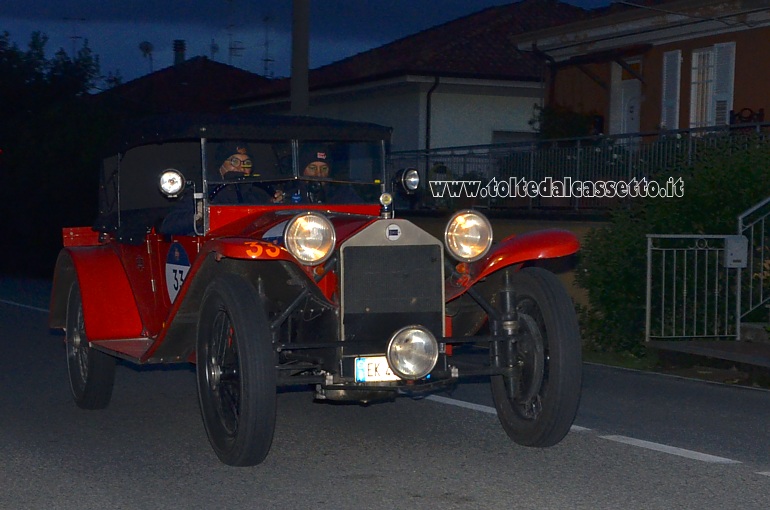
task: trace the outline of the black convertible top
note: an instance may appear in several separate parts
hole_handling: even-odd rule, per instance
[[[223,114],[177,114],[148,117],[127,123],[119,135],[108,144],[107,154],[115,154],[140,145],[205,138],[211,139],[282,140],[296,139],[302,140],[349,141],[390,141],[392,128],[371,123],[351,122],[324,118],[300,116],[265,115],[245,112],[234,112]]]

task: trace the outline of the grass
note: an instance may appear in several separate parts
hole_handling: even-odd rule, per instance
[[[763,367],[746,365],[729,361],[703,357],[667,351],[648,350],[645,356],[641,357],[623,352],[601,352],[586,347],[583,351],[583,360],[587,362],[616,367],[666,374],[707,381],[758,388],[770,389],[770,369]]]
[[[660,362],[654,352],[649,352],[647,356],[643,357],[639,357],[626,352],[602,352],[586,348],[583,351],[583,360],[587,362],[617,367],[648,371],[654,371]]]

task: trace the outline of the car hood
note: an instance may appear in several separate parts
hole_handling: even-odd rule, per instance
[[[259,214],[251,214],[209,233],[217,237],[233,237],[248,238],[268,242],[282,246],[284,242],[284,234],[285,228],[289,221],[297,215],[314,209],[293,209],[263,212]],[[338,246],[352,235],[371,223],[377,220],[377,216],[338,211],[324,210],[320,211],[315,210],[330,219],[335,229]]]

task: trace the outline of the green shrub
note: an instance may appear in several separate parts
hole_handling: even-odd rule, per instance
[[[588,340],[588,346],[604,351],[643,353],[646,283],[646,234],[736,234],[738,214],[770,195],[770,142],[753,135],[735,135],[716,140],[712,147],[699,150],[697,161],[672,171],[655,175],[654,179],[662,183],[670,177],[682,179],[684,194],[681,198],[656,198],[636,199],[614,213],[606,226],[592,231],[585,237],[576,276],[576,283],[587,291],[589,306],[579,309],[584,338]]]
[[[538,138],[544,140],[565,139],[590,136],[589,135],[598,134],[594,132],[596,113],[586,113],[575,111],[567,107],[559,105],[551,105],[543,107],[535,104],[533,118],[529,120],[529,124],[538,132]]]

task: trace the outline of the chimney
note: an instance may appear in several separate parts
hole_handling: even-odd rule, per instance
[[[174,61],[174,65],[179,65],[185,61],[185,56],[186,44],[184,40],[177,39],[173,41]]]

